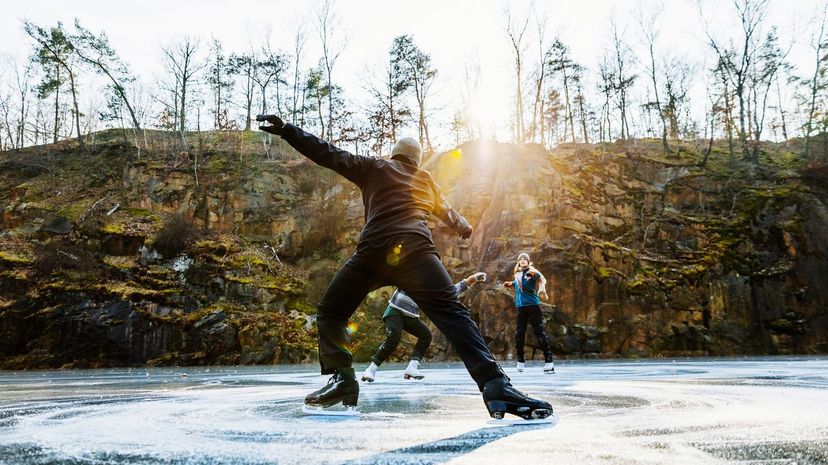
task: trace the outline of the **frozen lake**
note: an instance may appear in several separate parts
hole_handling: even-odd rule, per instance
[[[624,361],[562,361],[557,366],[557,375],[543,375],[540,362],[530,363],[525,372],[516,373],[511,363],[504,365],[517,388],[554,404],[559,421],[553,425],[487,428],[488,415],[475,385],[460,364],[424,363],[425,380],[403,381],[401,365],[383,365],[374,384],[362,383],[358,418],[342,419],[303,416],[300,409],[303,396],[327,382],[315,366],[177,368],[19,372],[0,372],[0,464],[106,463],[220,464],[534,464],[683,464],[687,463],[792,464],[828,464],[828,358],[754,358]]]

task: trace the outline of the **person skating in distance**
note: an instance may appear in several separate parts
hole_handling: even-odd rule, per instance
[[[340,403],[353,407],[358,403],[359,385],[354,374],[346,324],[357,307],[371,290],[390,285],[403,289],[450,341],[480,390],[490,415],[497,418],[508,412],[526,419],[547,417],[554,411],[549,403],[531,398],[514,388],[485,343],[467,308],[459,301],[452,282],[437,253],[427,222],[430,215],[436,215],[464,239],[472,234],[472,226],[448,204],[430,174],[419,168],[422,152],[418,142],[410,137],[397,141],[388,160],[351,154],[273,115],[259,115],[256,120],[268,122],[259,129],[281,137],[301,154],[319,165],[335,171],[359,187],[363,200],[365,222],[354,253],[336,274],[318,305],[317,321],[321,373],[333,375],[327,385],[305,397],[306,405],[326,407]]]
[[[404,374],[404,379],[422,379],[424,376],[420,370],[421,361],[432,340],[432,335],[429,329],[419,318],[419,308],[416,303],[401,290],[397,289],[393,294],[382,317],[386,332],[386,339],[371,358],[371,362],[362,375],[362,381],[373,382],[379,367],[394,351],[400,343],[402,333],[404,330],[418,339],[413,349],[412,355]],[[458,297],[462,297],[473,284],[487,280],[484,272],[478,272],[456,283],[454,287]]]
[[[555,370],[549,342],[543,326],[542,313],[540,309],[540,298],[547,299],[546,280],[542,273],[533,267],[528,254],[520,253],[514,269],[514,280],[503,282],[504,287],[514,288],[515,292],[516,324],[516,331],[515,338],[517,361],[516,368],[518,372],[523,372],[525,365],[524,347],[527,322],[531,323],[537,341],[544,355],[545,364],[543,369],[546,374],[553,374]]]

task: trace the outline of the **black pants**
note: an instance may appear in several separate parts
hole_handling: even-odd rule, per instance
[[[519,362],[525,362],[524,348],[527,323],[531,323],[535,336],[540,348],[543,352],[545,361],[550,362],[553,360],[548,339],[543,326],[542,314],[539,306],[533,304],[532,306],[520,307],[517,308],[517,324],[515,337],[517,358]]]
[[[479,329],[470,316],[468,309],[458,300],[452,280],[430,242],[423,246],[424,238],[396,238],[385,245],[359,249],[335,276],[318,306],[317,323],[319,334],[319,355],[322,374],[331,374],[338,368],[352,366],[352,358],[346,326],[350,317],[369,292],[380,287],[390,285],[401,288],[448,339],[464,363],[466,368],[481,390],[487,381],[504,374],[482,337]],[[402,253],[395,256],[391,256],[395,244],[403,244]]]
[[[421,361],[432,340],[432,335],[428,327],[418,318],[408,317],[398,314],[387,316],[384,320],[386,332],[386,338],[371,359],[378,366],[382,364],[396,349],[400,342],[403,330],[416,337],[417,341],[414,347],[411,359]]]

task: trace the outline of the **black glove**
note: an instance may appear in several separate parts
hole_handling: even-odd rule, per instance
[[[464,222],[459,225],[459,236],[463,239],[468,239],[471,235],[473,231],[472,227],[469,223],[464,221]]]
[[[259,129],[266,132],[277,135],[281,135],[283,129],[285,124],[282,119],[275,115],[256,115],[256,121],[261,122],[266,122],[270,124],[269,126],[259,126]]]

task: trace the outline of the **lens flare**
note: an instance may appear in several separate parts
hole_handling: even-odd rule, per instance
[[[386,256],[386,261],[388,265],[392,266],[396,266],[399,264],[403,249],[403,244],[397,244],[390,250]]]
[[[358,329],[358,324],[352,321],[347,324],[346,329],[347,333],[350,335],[354,334]]]

